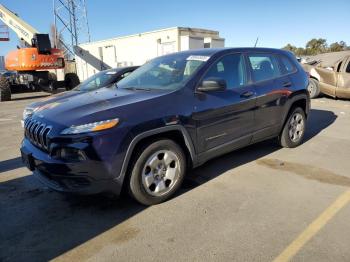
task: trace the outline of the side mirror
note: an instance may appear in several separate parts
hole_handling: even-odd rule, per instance
[[[203,80],[201,84],[198,86],[197,90],[203,92],[218,91],[222,91],[226,90],[227,85],[225,80],[221,78],[210,78]]]

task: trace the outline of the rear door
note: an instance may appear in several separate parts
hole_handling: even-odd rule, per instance
[[[255,86],[257,97],[256,101],[255,122],[255,126],[253,140],[256,141],[275,135],[278,133],[281,122],[283,106],[287,100],[287,96],[289,95],[292,83],[287,73],[283,72],[280,63],[278,54],[264,53],[248,53],[248,59],[252,77]]]
[[[195,110],[193,117],[196,124],[197,134],[197,140],[200,152],[207,151],[222,146],[227,145],[227,147],[234,146],[234,144],[241,146],[250,143],[254,126],[255,91],[254,86],[247,84],[247,74],[244,56],[240,53],[226,55],[214,62],[201,80],[213,78],[225,79],[228,88],[224,91],[200,92],[195,94]]]

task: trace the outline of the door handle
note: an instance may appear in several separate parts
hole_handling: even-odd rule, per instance
[[[282,86],[286,88],[289,87],[293,86],[292,85],[292,83],[290,82],[285,82],[285,84],[284,82]]]
[[[247,91],[241,94],[240,95],[241,98],[248,98],[254,95],[254,92],[250,91]]]

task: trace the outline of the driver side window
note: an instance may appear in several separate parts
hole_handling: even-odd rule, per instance
[[[217,78],[225,80],[227,85],[227,89],[232,89],[240,87],[246,84],[246,73],[244,63],[244,59],[242,54],[231,54],[223,57],[213,64],[207,72],[204,79]]]

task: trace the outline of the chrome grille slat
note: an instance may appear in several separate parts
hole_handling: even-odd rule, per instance
[[[31,127],[34,123],[35,122],[29,122],[26,129],[26,134],[29,138],[30,132],[29,131]]]
[[[41,138],[40,139],[40,134],[42,130],[44,127],[44,125],[42,124],[38,126],[36,133],[36,139],[38,144],[40,144]]]
[[[35,144],[37,144],[36,135],[36,131],[39,126],[39,124],[37,121],[32,130],[32,137]]]
[[[48,126],[44,123],[29,118],[25,120],[24,127],[25,129],[24,134],[27,139],[34,145],[44,150],[48,151],[49,147],[49,140],[48,136],[52,128],[51,126]]]
[[[33,139],[33,131],[36,124],[36,121],[33,121],[33,124],[30,126],[29,131],[29,135],[32,141]]]
[[[43,127],[40,133],[39,132],[40,144],[44,145],[42,144],[44,144],[44,139],[45,141],[43,134],[45,131],[45,125],[43,125]]]

